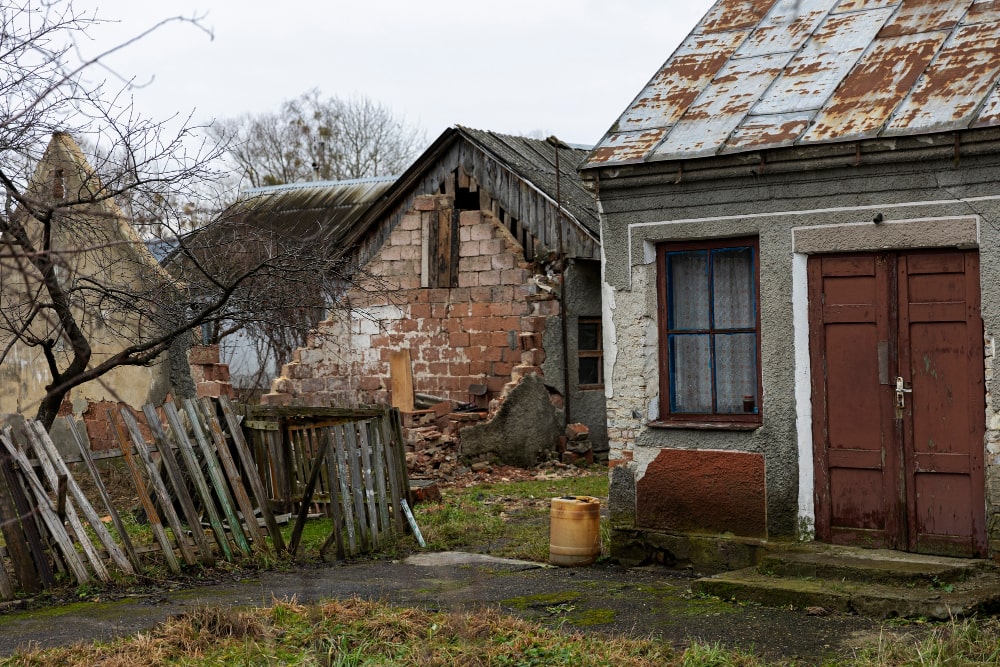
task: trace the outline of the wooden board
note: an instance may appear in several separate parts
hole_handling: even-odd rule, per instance
[[[392,406],[398,408],[403,411],[410,412],[414,411],[414,403],[412,369],[410,354],[408,349],[390,351],[390,369]]]

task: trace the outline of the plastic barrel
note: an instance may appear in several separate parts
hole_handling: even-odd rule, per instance
[[[566,496],[551,499],[550,547],[550,562],[555,565],[567,567],[588,565],[593,563],[600,554],[600,502],[598,498],[587,496]]]

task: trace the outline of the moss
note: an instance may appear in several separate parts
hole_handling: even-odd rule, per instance
[[[579,600],[582,596],[579,592],[571,591],[558,591],[505,599],[501,604],[521,610],[526,610],[530,608],[547,607],[570,603]]]
[[[577,627],[588,627],[610,623],[614,621],[616,617],[616,612],[611,609],[604,609],[598,608],[569,613],[566,618],[567,622]]]

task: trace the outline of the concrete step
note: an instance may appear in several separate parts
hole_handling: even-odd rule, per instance
[[[924,586],[936,586],[963,581],[991,567],[990,561],[932,556],[885,550],[865,550],[834,547],[820,550],[791,550],[767,553],[758,567],[759,571],[772,576],[805,577],[885,584]]]
[[[855,549],[825,545],[808,546],[768,553],[758,566],[699,579],[692,584],[694,591],[727,599],[754,602],[769,606],[790,606],[835,612],[846,612],[878,617],[917,617],[944,619],[978,613],[1000,613],[1000,568],[989,561],[948,558],[882,550]]]

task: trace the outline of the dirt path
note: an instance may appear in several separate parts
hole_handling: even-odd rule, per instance
[[[487,605],[555,627],[592,632],[659,638],[681,648],[693,639],[730,646],[751,647],[766,656],[804,659],[811,662],[850,653],[852,649],[876,639],[880,632],[899,633],[900,629],[855,616],[809,616],[801,611],[744,606],[690,595],[690,580],[674,572],[658,568],[626,569],[606,564],[576,569],[541,568],[536,565],[481,557],[479,562],[456,562],[453,558],[437,557],[443,564],[420,564],[384,561],[302,568],[178,591],[157,591],[110,601],[91,601],[0,616],[0,655],[10,655],[22,647],[61,645],[128,634],[151,627],[170,616],[201,606],[260,606],[276,599],[296,597],[301,602],[356,596],[410,606],[452,611],[471,610]]]

